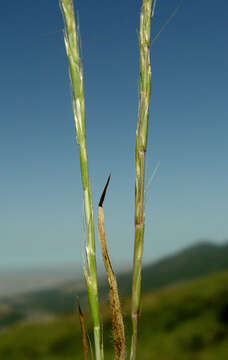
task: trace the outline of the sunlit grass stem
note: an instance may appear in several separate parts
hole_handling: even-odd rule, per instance
[[[88,297],[93,321],[96,360],[103,360],[99,314],[97,275],[95,249],[95,239],[92,203],[88,170],[88,164],[86,142],[85,117],[83,76],[82,64],[79,53],[78,38],[78,33],[76,28],[73,4],[73,0],[60,0],[60,4],[62,11],[65,24],[65,30],[64,37],[66,50],[69,62],[69,68],[73,97],[73,110],[75,122],[77,140],[79,148],[80,154],[81,177],[84,194],[85,215],[88,238],[86,249],[87,268],[83,268],[87,284]],[[154,14],[156,0],[143,0],[140,16],[139,47],[140,49],[140,63],[139,108],[136,138],[135,163],[136,169],[135,192],[135,239],[133,269],[132,288],[132,331],[131,360],[135,360],[136,356],[138,332],[138,322],[140,306],[141,292],[141,271],[143,250],[144,234],[144,180],[145,156],[147,145],[148,114],[149,108],[151,85],[150,46],[150,35],[151,19]],[[100,208],[100,215],[103,214]]]
[[[133,266],[132,289],[132,307],[131,311],[132,323],[132,333],[131,356],[131,360],[135,360],[137,351],[138,323],[140,307],[141,291],[141,275],[144,235],[144,225],[145,221],[144,216],[144,184],[145,162],[145,155],[147,147],[148,119],[151,88],[151,77],[150,54],[150,41],[151,19],[153,16],[156,3],[156,0],[143,0],[140,16],[139,45],[140,55],[140,72],[139,95],[139,104],[138,121],[136,135],[135,166],[136,168],[135,193],[135,234],[134,255]]]
[[[76,27],[75,20],[74,9],[72,0],[60,0],[60,4],[65,24],[64,36],[66,51],[69,63],[69,70],[73,96],[73,109],[76,131],[76,135],[80,153],[80,157],[81,177],[84,195],[85,215],[88,238],[86,249],[87,268],[84,268],[84,272],[86,280],[89,301],[93,323],[96,360],[102,360],[103,356],[101,342],[101,335],[99,313],[98,288],[95,249],[95,244],[94,221],[88,169],[88,163],[86,141],[85,116],[84,96],[83,73],[82,63],[80,58],[78,40],[79,35]]]

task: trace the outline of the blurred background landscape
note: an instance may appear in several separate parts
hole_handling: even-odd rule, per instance
[[[191,360],[195,359],[222,360],[227,358],[228,350],[228,242],[218,245],[206,241],[197,243],[177,253],[145,266],[143,270],[143,307],[140,320],[140,339],[139,343],[140,359],[151,359],[158,357],[168,360],[185,358]],[[81,279],[77,269],[68,267],[61,269],[36,269],[32,271],[1,273],[0,314],[0,358],[5,359],[20,360],[28,359],[53,360],[82,358],[82,350],[79,321],[76,309],[76,296],[80,297],[81,304],[84,310],[87,324],[89,338],[92,339],[92,330],[89,318],[85,285]],[[100,273],[100,285],[101,315],[104,328],[104,341],[107,359],[112,359],[111,322],[108,305],[108,291],[106,279]],[[118,280],[125,321],[126,331],[129,347],[130,341],[130,299],[131,273],[126,270],[118,275]]]

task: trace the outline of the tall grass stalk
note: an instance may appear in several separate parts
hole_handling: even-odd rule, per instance
[[[154,14],[156,4],[156,0],[143,0],[140,16],[139,45],[140,53],[140,73],[139,96],[139,109],[136,136],[135,165],[136,169],[135,192],[135,234],[134,255],[133,266],[132,289],[132,306],[131,310],[132,326],[131,360],[135,360],[137,351],[138,323],[140,307],[141,291],[141,273],[143,249],[144,237],[144,225],[145,221],[144,216],[144,184],[145,162],[145,155],[147,147],[148,119],[151,88],[151,77],[150,54],[150,40],[151,20]]]
[[[81,178],[84,193],[85,215],[88,238],[86,249],[86,253],[87,267],[84,266],[84,273],[87,285],[87,290],[93,323],[96,360],[102,360],[104,359],[100,328],[99,309],[97,276],[95,246],[95,239],[92,203],[88,170],[88,165],[86,141],[85,116],[83,74],[82,63],[80,58],[78,40],[79,35],[75,24],[75,20],[73,4],[73,0],[59,0],[65,24],[64,40],[69,63],[69,68],[73,97],[73,109],[76,131],[76,135],[80,153]],[[131,309],[132,325],[132,338],[130,360],[136,360],[138,331],[138,324],[141,294],[141,273],[144,237],[144,186],[145,156],[147,145],[148,119],[151,87],[150,44],[150,36],[151,20],[154,14],[156,4],[156,0],[142,0],[142,6],[140,16],[139,47],[140,51],[140,71],[139,102],[138,121],[136,135],[135,163],[136,169],[135,192],[135,238],[133,268],[132,285],[132,305]],[[108,181],[100,201],[98,209],[99,232],[102,251],[107,272],[109,274],[110,296],[111,307],[115,303],[116,309],[112,314],[115,319],[117,331],[114,335],[114,342],[119,340],[123,351],[115,350],[115,358],[119,360],[125,358],[125,347],[124,330],[118,295],[116,282],[107,251],[105,234],[104,229],[104,217],[102,205],[109,180]]]
[[[69,70],[73,96],[73,109],[76,131],[76,135],[80,153],[80,157],[81,177],[84,195],[85,215],[88,240],[86,247],[86,252],[87,268],[84,266],[84,273],[86,281],[89,301],[93,323],[96,360],[103,360],[103,354],[101,342],[101,335],[99,313],[98,288],[97,279],[96,259],[95,250],[95,240],[94,223],[92,203],[89,178],[86,140],[85,117],[84,95],[83,74],[82,64],[79,52],[79,34],[75,22],[74,9],[72,0],[60,0],[60,7],[62,11],[65,27],[64,36],[66,51],[69,63]]]

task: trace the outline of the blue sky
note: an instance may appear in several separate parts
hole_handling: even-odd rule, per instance
[[[0,117],[0,165],[1,169],[0,234],[1,243],[0,262],[1,266],[25,266],[60,263],[82,263],[86,236],[83,224],[83,208],[78,151],[76,143],[67,65],[62,32],[63,25],[58,1],[2,0],[0,15],[1,78],[0,87],[1,98]],[[228,114],[227,101],[228,73],[227,22],[228,4],[226,0],[214,1],[199,0],[195,1],[183,1],[176,17],[172,20],[152,47],[152,87],[146,173],[146,185],[156,165],[160,163],[159,169],[146,195],[146,224],[144,261],[148,262],[187,246],[200,239],[210,239],[219,243],[228,238],[228,208],[227,195],[228,171],[227,162]],[[132,260],[134,229],[133,219],[134,209],[134,154],[138,99],[138,52],[137,33],[141,0],[110,1],[77,0],[75,6],[79,13],[85,81],[87,135],[90,173],[96,219],[96,207],[108,174],[113,173],[104,206],[107,237],[114,265],[130,265]],[[180,2],[176,0],[159,0],[152,26],[153,38],[167,19]],[[101,253],[98,246],[98,263]]]

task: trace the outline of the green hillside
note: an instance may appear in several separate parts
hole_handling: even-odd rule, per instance
[[[218,245],[207,242],[201,242],[175,254],[167,257],[155,263],[146,265],[143,269],[142,288],[143,292],[147,292],[173,284],[182,282],[215,272],[228,270],[228,244]],[[85,289],[80,284],[80,288],[77,287],[77,281],[71,281],[52,288],[28,293],[4,299],[0,302],[0,329],[18,322],[24,319],[34,317],[36,313],[40,317],[42,313],[44,316],[53,315],[71,314],[75,300],[75,295],[79,295],[83,305],[86,306],[87,302],[87,294]],[[131,289],[131,273],[127,272],[118,275],[118,282],[121,296],[129,296]],[[108,298],[108,292],[106,283],[101,279],[99,292],[101,300]],[[2,306],[4,311],[1,310]]]
[[[224,360],[228,358],[228,272],[219,273],[183,284],[176,285],[151,293],[143,294],[143,305],[140,323],[139,356],[140,360],[150,360],[154,359],[169,360]],[[62,317],[57,320],[34,324],[15,326],[0,335],[0,359],[7,360],[64,360],[82,359],[82,352],[78,318],[75,313],[68,316]],[[106,351],[106,359],[113,359],[112,351],[111,328],[107,307],[103,307],[102,312],[104,327],[104,344]],[[125,317],[126,331],[129,346],[130,329],[129,312],[129,300],[122,300]]]
[[[183,250],[173,255],[168,256],[154,264],[150,264],[143,267],[143,289],[148,291],[175,283],[193,279],[202,276],[221,271],[225,271],[228,270],[228,243],[226,243],[219,245],[209,242],[200,242]]]

